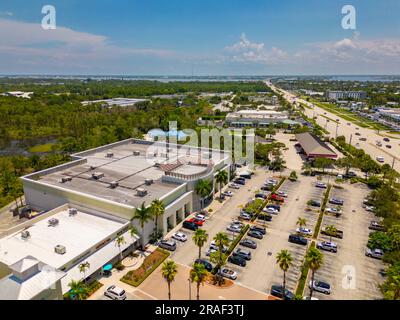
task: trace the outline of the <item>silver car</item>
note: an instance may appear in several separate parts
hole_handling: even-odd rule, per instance
[[[237,272],[234,271],[230,269],[226,268],[222,268],[220,272],[220,273],[222,276],[232,280],[236,280],[237,278]]]
[[[314,281],[310,281],[309,286],[311,288],[316,291],[326,294],[330,294],[331,292],[331,286],[327,283],[323,281],[315,280]]]
[[[327,251],[333,252],[336,253],[337,251],[337,245],[333,242],[326,241],[322,241],[317,243],[317,248],[320,249]]]

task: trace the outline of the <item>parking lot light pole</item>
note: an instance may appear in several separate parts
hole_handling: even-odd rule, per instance
[[[191,300],[191,281],[189,277],[188,279],[189,293],[189,300]]]

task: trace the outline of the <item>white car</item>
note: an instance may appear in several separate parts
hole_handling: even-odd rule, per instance
[[[231,224],[232,225],[237,225],[241,227],[244,227],[244,223],[238,220],[234,220]]]
[[[224,191],[226,192],[221,193],[226,196],[231,197],[234,195],[233,192],[229,191]]]
[[[112,285],[106,289],[104,293],[104,295],[114,300],[125,300],[126,298],[126,294],[125,290],[121,288],[114,285]]]
[[[364,208],[365,210],[369,212],[373,212],[375,208],[374,206],[370,206],[366,205]]]
[[[173,239],[183,242],[187,241],[187,235],[182,232],[177,232],[172,235],[172,237]]]
[[[333,252],[336,253],[337,251],[337,245],[333,242],[326,241],[322,241],[317,243],[317,248],[320,249],[327,251]]]
[[[330,294],[331,292],[331,287],[327,282],[315,280],[314,281],[310,281],[309,286],[310,289],[312,287],[313,290],[326,294]]]
[[[385,157],[379,156],[375,158],[377,159],[376,160],[381,163],[383,163],[385,161],[384,158]]]
[[[327,184],[326,183],[318,182],[315,184],[316,187],[321,188],[327,188]]]
[[[275,179],[268,179],[267,181],[266,179],[265,185],[271,184],[269,185],[275,185],[273,186],[277,185],[278,181]]]
[[[341,214],[342,212],[342,210],[336,208],[330,207],[329,207],[325,209],[325,212],[330,213],[337,214]]]
[[[297,227],[296,232],[301,234],[303,235],[307,235],[311,236],[313,232],[312,231],[311,229],[305,228],[298,228]]]
[[[219,249],[214,240],[210,243],[210,250],[218,251]],[[226,246],[224,246],[222,251],[224,252],[228,251],[229,248]]]
[[[206,219],[205,215],[200,214],[196,214],[195,218],[198,220],[199,220],[204,222]]]
[[[266,213],[273,214],[277,214],[280,212],[276,209],[271,207],[265,207],[262,211]]]
[[[231,225],[228,227],[227,226],[227,230],[235,233],[240,233],[242,229],[242,227],[238,225],[233,224]]]
[[[217,252],[217,249],[213,248],[210,247],[206,253],[206,256],[210,256],[212,253]]]
[[[220,273],[222,276],[232,280],[236,280],[237,278],[237,272],[234,271],[227,268],[222,268],[220,272]]]
[[[282,191],[278,191],[277,194],[282,197],[287,198],[288,196],[288,194]]]
[[[250,214],[243,212],[240,213],[240,218],[246,220],[251,220],[252,216]]]
[[[236,189],[240,189],[240,186],[238,184],[232,183],[229,185],[229,188]]]

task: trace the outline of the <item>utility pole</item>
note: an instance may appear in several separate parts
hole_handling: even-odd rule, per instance
[[[338,128],[339,124],[338,122],[336,128],[335,139],[336,139],[338,135]]]
[[[394,169],[395,159],[394,155],[393,157],[392,165],[392,169]]]
[[[189,285],[189,300],[191,300],[191,281],[189,277],[188,281]]]
[[[351,133],[350,138],[349,144],[351,145],[352,141],[352,137],[353,135]]]

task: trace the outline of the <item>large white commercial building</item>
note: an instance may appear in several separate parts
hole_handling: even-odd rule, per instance
[[[329,100],[340,100],[347,99],[362,100],[366,98],[367,97],[366,92],[362,91],[327,91],[326,94],[326,99]]]
[[[275,123],[279,123],[289,119],[288,115],[287,113],[274,110],[277,107],[272,107],[268,110],[241,110],[236,112],[230,113],[226,116],[225,123],[232,127],[248,127],[246,126],[255,127],[267,127],[271,124]]]

